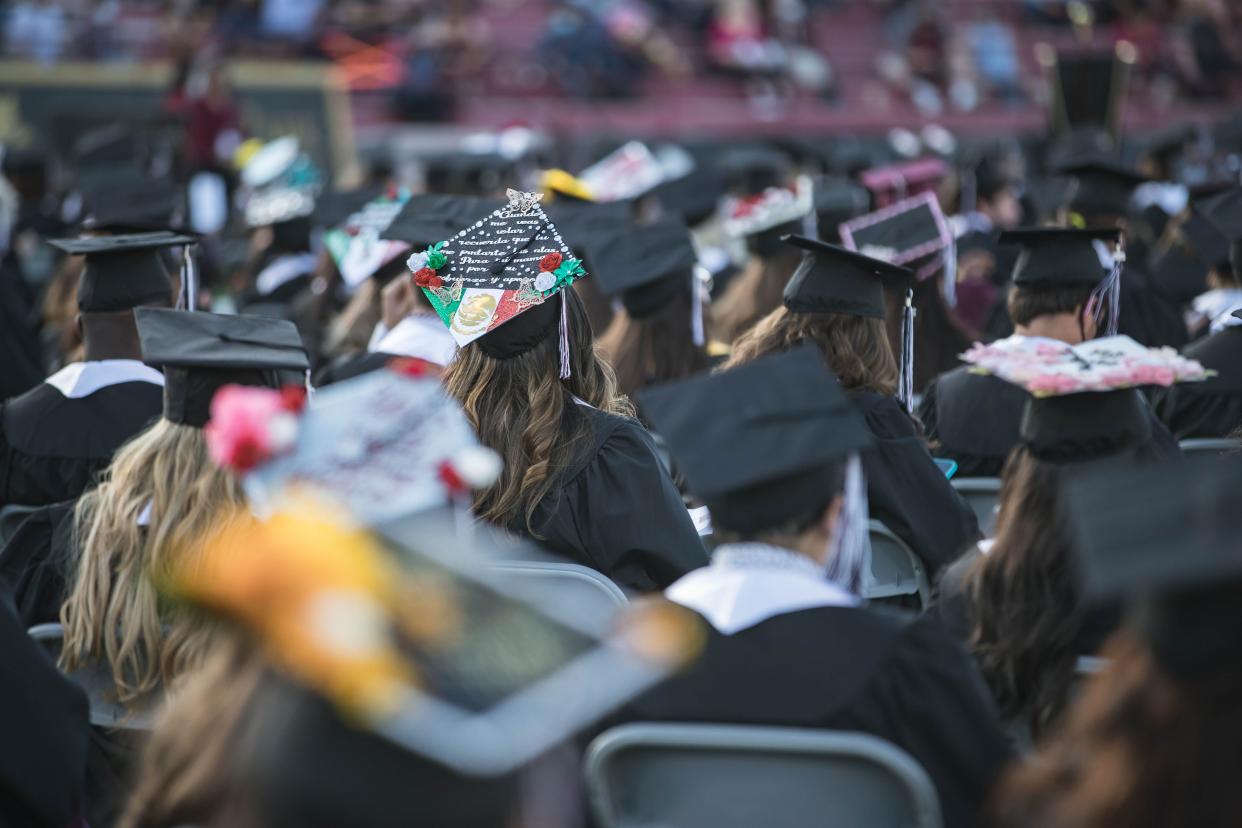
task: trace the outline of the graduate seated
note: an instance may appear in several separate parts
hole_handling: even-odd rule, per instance
[[[0,505],[41,506],[77,498],[109,463],[118,448],[160,415],[163,378],[158,370],[142,364],[133,311],[136,307],[167,307],[172,304],[173,281],[160,255],[169,248],[194,242],[191,238],[166,232],[59,240],[53,243],[65,252],[86,257],[77,295],[77,324],[82,336],[86,359],[66,366],[32,390],[0,405]]]
[[[860,596],[871,569],[860,456],[874,441],[866,423],[826,369],[820,352],[809,345],[764,357],[734,369],[649,390],[640,399],[695,494],[709,507],[719,541],[711,565],[688,574],[666,590],[666,597],[700,614],[714,630],[701,657],[689,668],[637,700],[624,713],[628,720],[736,723],[862,731],[886,739],[910,753],[926,769],[937,788],[946,825],[970,826],[1010,752],[992,701],[968,654],[933,617],[868,608]]]
[[[1236,621],[1242,597],[1236,526],[1242,503],[1242,468],[1234,458],[1183,467],[1094,477],[1076,486],[1071,499],[1075,530],[1082,552],[1080,587],[1090,600],[1128,598],[1126,624],[1102,651],[1108,663],[1067,714],[1065,724],[1031,760],[1015,768],[999,789],[989,824],[1001,828],[1050,828],[1064,826],[1228,826],[1237,822],[1236,759],[1242,728],[1236,701],[1242,690],[1242,645]]]
[[[1118,231],[1104,228],[1073,230],[1054,228],[1027,228],[1001,233],[1000,243],[1021,246],[1007,303],[1017,336],[1045,338],[1075,345],[1102,335],[1110,317],[1118,311],[1109,301],[1110,276],[1097,251],[1096,242],[1117,243]],[[957,461],[959,477],[999,477],[1006,459],[1019,441],[1020,424],[1028,393],[1019,387],[963,366],[938,377],[926,389],[918,411],[936,456]],[[1179,453],[1174,439],[1154,415],[1150,416],[1153,434],[1163,456],[1171,458]]]
[[[651,437],[635,419],[633,405],[617,391],[614,372],[595,350],[594,337],[581,300],[570,286],[585,274],[534,196],[511,191],[512,202],[440,244],[415,276],[462,349],[443,375],[447,391],[460,403],[483,445],[497,452],[504,461],[500,480],[475,494],[474,514],[483,520],[532,539],[549,550],[599,571],[630,590],[653,592],[706,562],[706,553],[678,491],[656,455]]]
[[[725,368],[733,368],[802,344],[814,344],[858,411],[862,413],[874,445],[861,457],[866,473],[871,514],[906,542],[923,562],[931,578],[980,536],[976,516],[935,464],[918,431],[918,427],[895,396],[900,384],[899,369],[885,327],[886,309],[883,280],[906,285],[914,276],[910,270],[829,244],[794,235],[787,245],[802,252],[802,261],[785,288],[783,304],[737,341]]]

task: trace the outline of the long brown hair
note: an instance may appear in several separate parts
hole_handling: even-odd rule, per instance
[[[897,391],[898,367],[886,333],[884,320],[845,314],[821,313],[794,313],[782,306],[764,318],[734,344],[726,369],[747,363],[762,356],[787,350],[804,342],[814,343],[823,352],[826,362],[846,390],[864,388],[884,396],[891,396]]]
[[[1084,621],[1074,569],[1073,553],[1059,499],[1064,468],[1035,458],[1024,446],[1013,451],[1003,472],[996,542],[988,554],[980,557],[968,571],[965,584],[973,614],[969,644],[1005,718],[1022,720],[1037,735],[1062,711],[1074,672],[1077,639]]]
[[[162,685],[166,687],[199,662],[211,628],[200,618],[162,605],[152,576],[164,575],[174,563],[196,553],[203,541],[245,500],[238,480],[210,459],[202,430],[162,419],[121,447],[99,486],[85,494],[76,505],[74,527],[79,557],[60,616],[65,632],[61,663],[70,670],[102,661],[110,666],[120,702],[132,701]],[[150,525],[139,526],[139,517],[150,506]]]
[[[629,397],[648,385],[675,380],[706,370],[710,361],[703,346],[694,345],[691,323],[691,302],[689,296],[679,294],[655,313],[637,318],[622,310],[615,315],[611,324],[600,339],[600,345],[615,370],[620,390]]]
[[[781,308],[784,288],[801,259],[801,251],[789,246],[782,246],[764,257],[752,256],[747,262],[742,272],[729,283],[720,299],[714,302],[711,316],[714,331],[725,343],[735,341],[776,308]]]
[[[633,405],[618,393],[615,373],[597,350],[590,324],[580,300],[572,290],[561,291],[568,313],[571,378],[560,380],[558,338],[554,332],[533,348],[511,359],[496,359],[485,354],[476,342],[463,347],[442,376],[447,392],[460,403],[483,444],[498,452],[505,463],[499,481],[476,494],[474,509],[477,517],[508,528],[522,521],[530,534],[537,535],[531,523],[536,506],[555,488],[564,473],[591,441],[590,423],[574,398],[609,413],[633,417]]]
[[[1100,653],[1109,661],[1106,669],[1088,682],[1081,698],[1068,713],[1063,725],[1036,756],[1011,770],[995,792],[989,824],[998,828],[1162,828],[1175,825],[1208,828],[1237,824],[1236,783],[1239,744],[1242,739],[1242,707],[1236,703],[1242,692],[1242,661],[1223,658],[1209,674],[1194,680],[1173,677],[1162,670],[1145,644],[1132,632],[1123,628]]]

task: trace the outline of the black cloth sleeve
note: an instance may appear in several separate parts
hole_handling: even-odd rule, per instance
[[[26,517],[10,540],[0,551],[0,590],[9,593],[23,626],[58,622],[60,608],[66,597],[68,574],[76,553],[72,538],[74,500],[39,508]]]
[[[30,639],[5,590],[0,584],[0,652],[4,653],[5,668],[0,671],[0,790],[0,824],[65,828],[81,816],[89,731],[88,706],[84,694],[59,673],[49,657]]]
[[[883,523],[909,545],[927,567],[929,578],[933,578],[944,565],[956,559],[963,549],[980,537],[977,518],[967,502],[959,495],[936,465],[910,419],[894,399],[872,396],[871,403],[860,407],[876,442],[874,448],[861,455],[867,480],[870,516]]]
[[[572,520],[574,533],[583,539],[583,551],[592,564],[625,588],[646,592],[665,588],[686,573],[707,564],[706,551],[678,491],[658,459],[650,438],[637,423],[627,422],[609,434],[598,453],[567,490],[568,508],[558,509],[558,521]]]

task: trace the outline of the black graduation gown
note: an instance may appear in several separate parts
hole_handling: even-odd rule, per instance
[[[885,739],[909,753],[927,771],[938,791],[945,826],[970,826],[993,783],[1012,755],[990,695],[968,654],[933,619],[884,610],[849,607],[822,607],[778,615],[727,637],[710,630],[704,652],[687,670],[643,695],[622,712],[623,720],[724,723],[821,728],[863,732]]]
[[[39,507],[27,517],[0,552],[0,589],[9,592],[23,624],[28,627],[43,623],[59,623],[59,611],[67,595],[68,580],[77,559],[77,548],[73,538],[75,500]]]
[[[1122,272],[1119,305],[1118,334],[1126,335],[1149,347],[1170,347],[1179,349],[1187,344],[1189,336],[1180,308],[1155,287],[1149,275],[1138,268],[1126,266]]]
[[[992,376],[974,374],[964,367],[939,376],[926,390],[918,411],[935,456],[951,459],[958,463],[957,477],[1000,477],[1007,456],[1019,441],[1020,425],[1028,394],[1019,387]],[[1149,406],[1152,429],[1152,448],[1161,460],[1173,460],[1181,456],[1177,441]]]
[[[1153,405],[1156,413],[1178,439],[1227,437],[1242,426],[1242,325],[1222,329],[1184,349],[1185,356],[1200,361],[1205,367],[1217,371],[1218,375],[1200,383],[1187,383],[1156,391],[1153,396]]]
[[[66,828],[82,816],[88,745],[88,707],[85,695],[58,672],[52,661],[27,635],[26,625],[19,620],[6,591],[0,587],[0,649],[4,663],[0,677],[0,826]]]
[[[963,549],[980,537],[977,518],[967,502],[955,491],[934,461],[909,416],[895,399],[864,390],[854,390],[848,394],[863,416],[875,441],[874,447],[862,453],[863,469],[867,480],[870,517],[884,524],[911,547],[923,562],[931,578],[945,565],[956,559]]]
[[[0,504],[43,505],[78,497],[91,483],[97,473],[108,466],[117,448],[156,419],[162,411],[162,388],[152,382],[132,381],[108,385],[84,397],[67,397],[47,382],[0,406]]]
[[[605,574],[626,589],[645,592],[662,589],[686,573],[707,564],[706,551],[677,490],[658,458],[650,435],[636,421],[606,413],[581,404],[577,409],[590,419],[594,440],[563,476],[559,485],[537,506],[533,518],[534,540],[553,552]],[[520,534],[528,535],[523,519],[508,528]]]
[[[41,381],[45,373],[41,361],[41,342],[36,305],[22,274],[14,253],[10,250],[0,261],[0,367],[0,400],[21,394],[34,387]]]

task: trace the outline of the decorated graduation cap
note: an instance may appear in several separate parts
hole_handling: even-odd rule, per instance
[[[485,562],[525,554],[527,548],[483,527],[471,532],[402,531],[405,522],[377,533],[361,530],[344,515],[293,500],[265,521],[237,521],[205,543],[202,554],[165,578],[167,593],[239,624],[282,677],[330,704],[340,718],[316,724],[285,694],[282,716],[254,716],[262,726],[294,720],[293,731],[275,737],[269,728],[254,742],[267,752],[273,740],[299,753],[336,749],[364,754],[366,767],[380,767],[377,757],[398,758],[367,735],[475,778],[513,772],[650,687],[696,654],[703,631],[697,618],[661,599],[625,608],[586,612],[559,593],[499,576]],[[268,760],[297,781],[304,758],[286,755]],[[394,811],[364,803],[344,824],[357,824],[358,813],[373,814],[380,823],[392,821]],[[417,812],[402,804],[396,811],[420,823],[426,816],[425,801]],[[385,795],[401,801],[409,797],[409,789],[386,787]],[[326,725],[334,738],[315,747],[314,734]],[[340,795],[339,780],[323,780]],[[321,819],[303,810],[314,825]]]
[[[289,379],[299,383],[310,365],[300,336],[292,322],[255,316],[241,316],[141,307],[135,310],[143,362],[163,369],[165,375],[164,418],[172,422],[201,428],[211,420],[211,402],[218,388],[228,384],[279,387]]]
[[[407,190],[394,188],[361,206],[340,224],[324,234],[323,242],[336,264],[346,286],[352,290],[389,263],[407,251],[411,245],[400,241],[386,239],[382,237],[411,196]]]
[[[1242,278],[1242,187],[1234,187],[1195,205],[1195,212],[1203,215],[1227,247],[1223,253],[1217,248],[1213,253],[1216,258],[1205,257],[1205,261],[1214,266],[1218,266],[1227,262],[1231,265],[1236,278]]]
[[[295,490],[326,498],[337,507],[345,508],[354,520],[371,525],[451,504],[454,499],[491,484],[500,472],[500,458],[481,445],[460,407],[446,394],[436,374],[415,360],[398,360],[387,370],[372,372],[318,391],[313,405],[303,408],[300,397],[272,389],[226,386],[216,394],[205,434],[212,457],[243,475],[250,505],[260,513],[272,512],[280,498]]]
[[[882,207],[896,204],[916,195],[932,194],[939,183],[949,172],[949,165],[941,158],[925,157],[883,166],[864,171],[859,174],[859,180],[875,197],[876,204]]]
[[[592,200],[605,203],[633,199],[645,194],[665,180],[666,174],[664,166],[646,145],[637,141],[630,141],[580,172],[577,178]]]
[[[69,254],[85,256],[85,267],[78,289],[78,308],[85,313],[116,312],[154,303],[168,304],[172,298],[171,276],[160,254],[168,248],[194,244],[195,238],[168,232],[147,233],[51,240],[52,245]]]
[[[1069,481],[1065,500],[1076,542],[1084,590],[1089,600],[1107,600],[1126,595],[1130,600],[1130,623],[1147,643],[1161,668],[1177,678],[1199,678],[1242,656],[1242,628],[1237,623],[1238,606],[1242,603],[1242,547],[1238,543],[1236,525],[1242,506],[1242,463],[1230,457],[1200,459],[1170,467],[1107,469]]]
[[[1075,345],[1039,337],[1014,336],[985,345],[980,342],[961,357],[979,373],[991,374],[1031,393],[1020,427],[1020,439],[1034,455],[1049,462],[1075,463],[1118,454],[1144,445],[1151,438],[1151,413],[1136,389],[1148,386],[1170,386],[1176,383],[1200,381],[1209,376],[1201,364],[1169,349],[1146,348],[1126,336],[1110,336]]]
[[[725,234],[733,238],[751,237],[801,220],[812,212],[813,206],[813,186],[809,177],[800,176],[791,185],[785,186],[780,185],[769,187],[758,194],[744,197],[730,196],[722,202],[723,226]]]
[[[1039,288],[1072,285],[1095,285],[1095,318],[1104,333],[1111,336],[1117,328],[1121,270],[1125,261],[1120,232],[1115,228],[1022,228],[1001,232],[999,243],[1018,245],[1022,247],[1013,270],[1013,283],[1018,286]],[[1107,253],[1102,259],[1100,252],[1101,245]],[[1111,261],[1111,266],[1106,267],[1104,260]]]
[[[285,136],[267,143],[251,155],[242,168],[240,176],[245,191],[244,212],[246,222],[249,227],[262,227],[313,215],[322,180],[308,155],[302,151],[297,137]]]
[[[866,426],[826,366],[819,350],[808,345],[775,355],[766,356],[719,374],[703,375],[639,392],[639,401],[654,430],[664,438],[691,491],[707,504],[715,525],[738,532],[753,533],[776,527],[826,504],[826,492],[834,491],[833,476],[852,454],[870,445],[871,439]]]
[[[517,356],[540,344],[560,324],[561,377],[569,377],[567,316],[561,292],[587,274],[539,203],[543,195],[508,190],[508,203],[447,239],[439,241],[407,259],[409,270],[460,347],[479,339],[479,346],[490,356],[499,360]]]
[[[1075,178],[1076,185],[1068,205],[1073,212],[1088,215],[1111,215],[1122,216],[1126,214],[1135,189],[1146,180],[1144,176],[1119,160],[1110,156],[1098,155],[1067,159],[1056,168],[1057,173]]]
[[[93,232],[136,233],[172,230],[179,224],[182,211],[181,196],[171,182],[166,179],[149,176],[134,170],[109,169],[84,176],[81,185],[84,212],[83,229]]]

